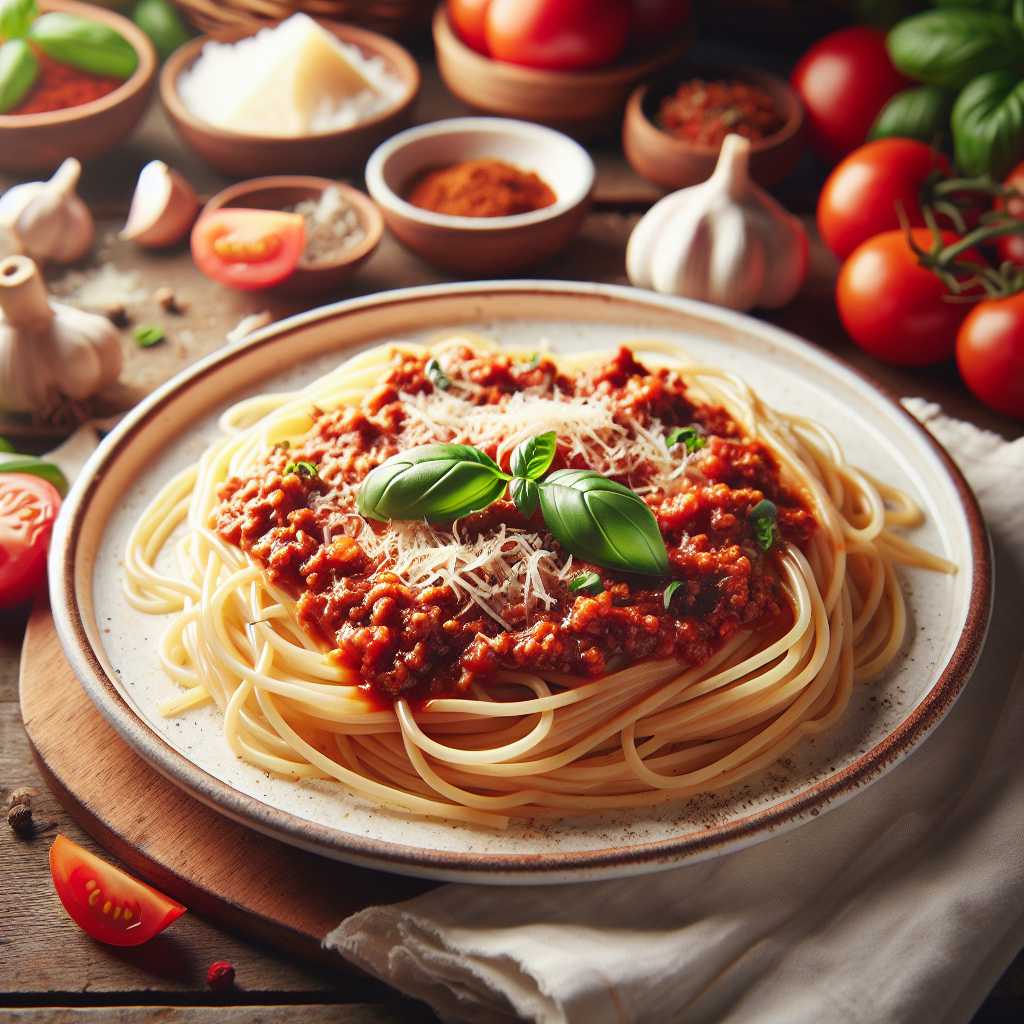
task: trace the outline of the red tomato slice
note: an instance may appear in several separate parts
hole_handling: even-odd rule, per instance
[[[981,302],[970,311],[961,326],[956,339],[956,359],[962,377],[971,391],[988,406],[1011,417],[1024,419],[1024,292],[1006,298]]]
[[[221,208],[201,216],[193,228],[191,236],[191,247],[194,260],[202,272],[213,280],[241,290],[256,290],[270,287],[286,279],[295,270],[306,244],[304,218],[299,214],[280,211],[233,208]]]
[[[59,834],[50,850],[50,867],[56,891],[65,909],[75,922],[91,936],[105,943],[124,946],[141,944],[159,933],[186,911],[185,907],[156,890],[107,863]]]
[[[58,492],[48,481],[34,475],[12,472],[0,474],[0,609],[12,607],[32,598],[45,585],[47,548],[54,521],[61,502]]]

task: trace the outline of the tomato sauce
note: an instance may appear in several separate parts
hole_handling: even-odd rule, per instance
[[[98,76],[58,62],[36,48],[35,52],[40,64],[39,76],[21,104],[10,115],[50,112],[80,105],[96,100],[112,92],[122,84],[122,80],[111,77]]]
[[[784,122],[771,96],[764,90],[740,81],[717,81],[709,82],[697,78],[681,83],[676,92],[662,99],[658,119],[658,126],[673,136],[701,145],[719,147],[727,134],[734,133],[756,141],[774,133],[782,127]]]
[[[708,441],[699,463],[701,479],[688,478],[676,494],[655,488],[644,495],[664,538],[674,578],[684,582],[664,609],[665,581],[613,572],[575,559],[572,571],[596,571],[605,585],[604,593],[571,595],[564,583],[550,607],[510,602],[500,610],[507,629],[478,604],[442,585],[412,586],[366,552],[351,534],[362,523],[355,515],[354,497],[364,476],[401,448],[396,442],[410,412],[399,394],[429,394],[433,389],[422,359],[407,357],[382,380],[361,407],[316,414],[314,427],[296,448],[270,450],[248,479],[233,478],[222,485],[210,525],[226,540],[252,554],[269,580],[296,595],[298,618],[308,632],[331,648],[334,660],[361,673],[371,696],[384,701],[401,694],[417,701],[465,692],[471,683],[503,669],[568,673],[584,680],[601,677],[614,657],[675,659],[695,666],[707,660],[736,632],[785,624],[790,614],[770,558],[759,551],[747,513],[766,496],[778,506],[778,526],[784,540],[805,546],[816,526],[808,510],[780,482],[778,465],[767,447],[747,439],[723,409],[690,403],[680,378],[669,370],[650,372],[624,347],[595,374],[583,379],[559,375],[552,362],[541,359],[526,368],[502,355],[482,359],[467,349],[449,362],[447,375],[478,384],[477,403],[496,405],[517,391],[605,396],[618,422],[697,427]],[[506,499],[459,521],[460,537],[475,537],[501,528],[537,532],[548,550],[559,550],[538,512],[528,520]],[[551,468],[588,468],[561,446]],[[284,470],[303,459],[319,467],[315,478]],[[641,490],[644,470],[621,482]],[[452,541],[450,527],[436,526],[438,536]]]

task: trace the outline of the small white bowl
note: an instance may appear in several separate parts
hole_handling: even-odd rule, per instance
[[[430,123],[401,132],[379,146],[370,157],[364,173],[368,191],[380,207],[388,227],[409,248],[442,267],[480,277],[512,271],[544,260],[566,246],[589,210],[595,175],[593,160],[579,144],[557,131],[532,123],[502,118],[466,117]],[[436,213],[416,207],[403,198],[418,177],[428,171],[480,158],[496,158],[538,175],[557,196],[555,204],[531,212],[502,217],[467,217]]]

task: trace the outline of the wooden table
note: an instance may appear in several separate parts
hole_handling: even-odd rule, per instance
[[[35,836],[26,841],[0,826],[0,1024],[63,1024],[67,1021],[141,1022],[251,1022],[286,1018],[295,1023],[393,1024],[435,1020],[425,1004],[407,1000],[379,982],[303,962],[241,936],[230,934],[190,912],[169,932],[140,947],[119,949],[94,942],[69,920],[57,901],[49,876],[47,850],[57,831],[97,853],[106,855],[46,790],[31,757],[18,709],[18,657],[28,609],[0,612],[0,798],[19,785],[34,787]],[[207,196],[227,183],[181,147],[155,102],[139,128],[121,148],[86,168],[81,192],[98,216],[101,257],[94,265],[49,275],[55,290],[66,294],[94,275],[100,262],[110,261],[135,295],[126,305],[134,323],[161,323],[168,339],[152,349],[138,349],[125,331],[125,368],[118,400],[127,405],[178,370],[224,343],[224,334],[245,315],[268,307],[276,319],[299,307],[219,288],[197,273],[184,245],[164,253],[145,253],[112,237],[123,223],[137,171],[149,159],[160,158],[184,172]],[[986,409],[965,390],[951,364],[923,371],[907,371],[877,363],[854,346],[842,331],[832,298],[837,265],[813,232],[813,195],[822,171],[808,160],[783,200],[804,218],[812,235],[811,273],[801,295],[788,307],[765,317],[846,359],[898,396],[920,395],[943,405],[947,412],[1010,438],[1021,436],[1024,425]],[[595,209],[567,250],[523,276],[626,283],[624,256],[629,233],[645,209],[662,194],[630,172],[615,142],[593,148],[598,170]],[[452,278],[403,249],[387,235],[376,254],[335,299]],[[1024,1019],[1024,954],[1006,974],[975,1019],[975,1024],[996,1024]],[[424,87],[418,118],[424,121],[467,112],[442,87],[429,58],[424,58]],[[15,437],[26,450],[44,451],[67,431],[0,419],[0,435]],[[229,960],[237,967],[236,989],[223,994],[211,993],[205,983],[206,967],[215,960]],[[166,314],[152,299],[154,289],[168,284],[189,307],[185,315]],[[0,176],[0,193],[16,180]]]

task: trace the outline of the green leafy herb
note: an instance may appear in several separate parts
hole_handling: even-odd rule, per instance
[[[540,506],[547,527],[559,543],[572,554],[609,569],[658,576],[668,575],[670,570],[665,546],[656,519],[647,505],[635,492],[591,470],[559,470],[540,483]]]
[[[133,337],[140,347],[149,347],[159,342],[164,339],[165,335],[163,328],[158,325],[147,325],[136,328],[133,332]]]
[[[0,0],[0,37],[9,40],[22,37],[26,34],[30,25],[40,12],[35,0]]]
[[[0,453],[12,453],[16,450],[13,445],[6,438],[0,437]]]
[[[777,522],[777,509],[774,503],[767,499],[763,499],[749,511],[747,518],[754,524],[755,536],[758,546],[761,550],[766,551],[771,547],[774,541]]]
[[[536,510],[539,502],[539,491],[538,484],[533,480],[517,476],[510,481],[509,488],[512,499],[517,509],[527,518],[531,518]]]
[[[538,352],[534,352],[526,364],[526,369],[533,369],[540,365],[541,359],[541,354]]]
[[[27,35],[40,49],[55,60],[91,73],[125,79],[131,76],[138,64],[138,56],[134,48],[122,35],[103,23],[60,11],[44,13],[32,22]]]
[[[999,181],[1024,157],[1024,80],[1015,69],[1003,69],[979,75],[967,84],[954,104],[951,118],[955,157],[963,174],[974,175],[988,172]]]
[[[549,469],[557,451],[556,431],[550,431],[533,436],[520,444],[512,452],[510,463],[513,475],[531,480],[539,480]]]
[[[684,443],[687,453],[692,453],[707,446],[707,441],[692,427],[673,428],[666,439],[666,446],[670,448],[679,443]]]
[[[964,7],[923,12],[899,22],[888,35],[886,45],[894,65],[907,76],[926,84],[959,90],[981,73],[1018,66],[1024,59],[1024,41],[1006,15]]]
[[[8,39],[0,47],[0,114],[5,114],[15,109],[29,91],[38,76],[40,67],[38,59],[23,38]]]
[[[488,455],[469,445],[433,444],[418,447],[391,457],[369,474],[361,486],[357,500],[357,509],[363,515],[380,521],[425,519],[432,523],[446,523],[485,508],[503,495],[509,478]]]
[[[318,469],[316,465],[308,461],[303,460],[295,463],[288,464],[285,468],[285,474],[294,473],[306,478],[314,478],[318,476]]]
[[[171,53],[190,39],[191,35],[174,8],[165,0],[140,0],[131,13],[132,20],[143,30],[153,43],[161,61],[165,60]]]
[[[62,497],[66,495],[68,488],[68,483],[63,473],[57,465],[29,455],[17,454],[5,450],[0,452],[0,472],[12,472],[30,474],[41,478],[52,484]]]
[[[675,594],[679,588],[685,586],[684,581],[677,580],[670,583],[665,589],[663,596],[663,601],[664,609],[668,612]]]
[[[447,390],[451,383],[450,379],[441,367],[436,358],[432,358],[425,364],[425,373],[437,389],[442,390]]]
[[[571,594],[576,595],[582,592],[594,597],[603,592],[605,589],[602,579],[597,573],[591,572],[585,572],[576,576],[570,581],[569,588]]]
[[[930,144],[940,135],[949,136],[950,114],[956,95],[955,91],[937,86],[918,86],[903,90],[888,101],[878,115],[868,135],[868,141],[886,137],[901,137],[917,139]]]

